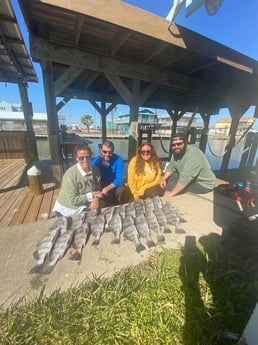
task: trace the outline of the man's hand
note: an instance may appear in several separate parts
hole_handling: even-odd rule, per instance
[[[162,178],[160,179],[160,183],[159,183],[161,188],[165,188],[167,184],[166,181],[166,179]]]

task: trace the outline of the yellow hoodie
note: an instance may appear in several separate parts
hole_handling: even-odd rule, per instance
[[[156,185],[158,185],[160,180],[162,171],[160,167],[157,169],[154,168],[153,162],[151,162],[145,161],[144,172],[144,174],[137,175],[135,170],[136,160],[137,156],[134,156],[129,163],[128,168],[128,185],[132,194],[135,196],[143,196],[145,192],[145,190]]]

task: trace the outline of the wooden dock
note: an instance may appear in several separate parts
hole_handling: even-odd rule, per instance
[[[0,228],[7,227],[14,225],[25,224],[51,218],[55,216],[55,215],[52,211],[54,203],[59,192],[59,189],[55,188],[53,181],[51,163],[50,159],[37,162],[37,166],[41,171],[41,179],[43,186],[43,194],[36,196],[30,191],[27,172],[31,165],[26,164],[24,159],[0,159]],[[216,173],[217,177],[217,185],[231,181],[240,181],[237,171],[236,169]]]
[[[27,171],[30,165],[27,165],[23,159],[0,160],[0,228],[9,226],[34,222],[45,219],[51,218],[56,215],[52,212],[53,205],[56,199],[59,189],[55,189],[54,183],[52,182],[50,162],[45,161],[40,161],[38,168],[42,171],[41,178],[44,191],[42,195],[35,196],[30,190],[28,180]]]

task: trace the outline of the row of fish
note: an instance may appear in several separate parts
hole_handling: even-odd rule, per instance
[[[46,235],[40,242],[34,255],[38,263],[31,269],[30,273],[35,273],[37,272],[47,274],[51,273],[57,263],[65,254],[68,248],[72,245],[74,249],[71,260],[80,260],[82,255],[82,251],[88,240],[91,234],[94,238],[92,245],[96,246],[100,243],[100,239],[104,232],[113,231],[114,237],[111,244],[119,244],[122,231],[124,234],[124,238],[134,243],[137,253],[145,249],[139,238],[145,238],[148,248],[154,247],[155,243],[152,238],[151,232],[156,233],[158,243],[165,241],[164,233],[171,232],[170,225],[175,226],[175,233],[186,233],[181,227],[181,223],[186,221],[171,202],[162,203],[160,197],[156,197],[129,203],[107,208],[100,213],[99,210],[94,209],[80,213],[71,217],[59,217],[51,227]]]

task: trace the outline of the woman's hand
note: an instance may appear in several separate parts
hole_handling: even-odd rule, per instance
[[[92,209],[96,209],[99,208],[99,198],[96,197],[95,196],[90,204],[90,208]]]

